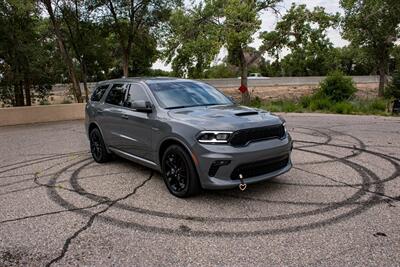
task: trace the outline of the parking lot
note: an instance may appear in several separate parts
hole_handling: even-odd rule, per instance
[[[294,167],[290,172],[264,183],[251,185],[243,193],[238,189],[219,191],[206,191],[194,198],[178,199],[169,194],[159,174],[123,159],[100,165],[92,160],[82,120],[0,128],[0,266],[25,265],[33,266],[54,265],[138,266],[159,265],[219,265],[362,266],[399,266],[400,259],[400,118],[365,116],[350,116],[311,114],[283,114],[287,121],[288,128],[295,141],[293,156]]]

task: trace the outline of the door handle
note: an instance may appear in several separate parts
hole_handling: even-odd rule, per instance
[[[126,119],[130,118],[128,116],[128,115],[123,114],[122,116],[121,114],[121,118]]]

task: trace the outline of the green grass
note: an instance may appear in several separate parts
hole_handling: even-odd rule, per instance
[[[305,96],[298,101],[288,100],[267,101],[263,102],[258,98],[252,101],[251,106],[261,108],[273,112],[300,112],[298,113],[307,112],[333,113],[340,114],[354,114],[377,115],[391,115],[387,110],[388,100],[378,98],[367,100],[358,99],[346,101],[334,102],[327,98],[323,97]]]

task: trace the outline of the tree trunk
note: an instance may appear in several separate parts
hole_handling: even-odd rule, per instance
[[[123,66],[123,76],[125,77],[129,77],[129,56],[130,52],[129,49],[123,49],[123,57],[122,62],[123,64],[122,68]]]
[[[243,51],[241,48],[240,55],[240,59],[241,77],[241,86],[248,88],[248,65]],[[250,103],[250,95],[248,90],[247,90],[243,93],[242,94],[242,99],[241,103],[244,105],[249,105]]]
[[[31,98],[30,81],[27,79],[25,79],[24,82],[24,87],[26,103],[26,106],[31,106]]]
[[[24,106],[24,97],[22,81],[20,83],[16,83],[14,86],[15,106]]]
[[[87,103],[89,100],[89,92],[87,84],[87,69],[86,64],[84,60],[82,60],[82,65],[81,63],[82,71],[82,76],[84,88],[85,94],[85,99]]]
[[[379,64],[379,86],[378,95],[379,97],[383,97],[384,95],[384,89],[386,80],[385,69],[385,62],[383,61],[382,60]]]
[[[68,51],[65,46],[65,42],[63,38],[58,24],[55,17],[51,3],[51,0],[42,0],[45,6],[50,18],[56,37],[59,48],[65,63],[67,66],[70,78],[72,82],[74,94],[75,98],[78,103],[82,103],[82,93],[80,89],[80,85],[77,77],[71,57],[69,55]]]

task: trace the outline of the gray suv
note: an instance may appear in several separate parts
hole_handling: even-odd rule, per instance
[[[169,78],[127,78],[105,81],[98,83],[86,108],[86,127],[92,155],[96,162],[102,163],[111,159],[112,153],[161,172],[168,189],[176,197],[186,197],[196,194],[201,188],[214,189],[240,187],[243,191],[247,184],[259,182],[287,172],[291,167],[292,140],[285,127],[285,120],[262,110],[237,105],[228,97],[208,84],[192,80]]]

